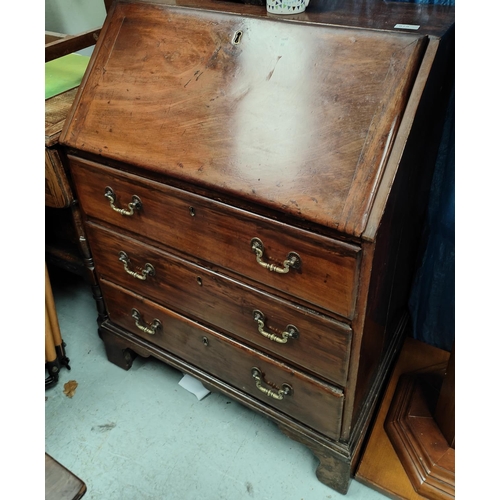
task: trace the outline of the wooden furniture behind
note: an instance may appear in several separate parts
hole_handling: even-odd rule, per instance
[[[64,150],[59,143],[59,138],[62,128],[76,96],[77,88],[73,88],[45,100],[45,257],[47,262],[84,277],[91,285],[100,318],[104,317],[105,309],[96,276],[93,267],[93,263],[83,223],[81,209],[75,195]],[[82,34],[71,36],[50,32],[46,32],[46,62],[81,49],[94,45],[100,33],[100,28]]]
[[[436,500],[453,500],[455,496],[455,441],[454,354],[453,350],[447,364],[401,375],[385,421],[385,430],[414,489],[425,498]]]
[[[432,7],[367,2],[382,14],[377,21],[360,16],[362,2],[344,2],[341,11],[332,3],[311,1],[306,13],[284,17],[267,15],[265,7],[210,0],[117,1],[112,6],[61,137],[86,220],[85,225],[108,314],[99,327],[109,360],[128,370],[136,354],[158,358],[273,419],[284,433],[308,446],[319,458],[318,479],[339,491],[346,492],[383,383],[405,333],[407,301],[446,100],[446,75],[453,45],[453,8],[433,10],[439,15],[427,16]],[[402,21],[420,26],[418,31],[393,28]]]
[[[393,420],[390,415],[391,410],[395,409],[393,405],[398,398],[397,389],[403,389],[414,376],[425,375],[429,376],[428,380],[434,382],[436,388],[439,389],[444,369],[453,363],[450,353],[408,337],[405,343],[391,376],[379,410],[370,436],[356,473],[356,479],[366,485],[394,499],[403,500],[421,500],[437,497],[428,495],[424,488],[418,491],[407,472],[407,468],[394,447],[385,428],[387,420]],[[420,459],[429,466],[429,458],[434,459],[439,454],[437,461],[444,459],[448,451],[448,443],[445,451],[440,443],[442,437],[437,436],[435,431],[421,438],[430,438],[429,442],[430,446],[428,451],[420,450]],[[428,412],[428,402],[436,399],[432,391],[427,393],[426,404],[421,407],[416,419],[416,425],[422,422],[421,417],[426,418],[431,426],[434,420]],[[443,484],[446,495],[439,498],[454,498],[448,485]],[[426,474],[421,474],[417,486],[421,486],[425,478]],[[446,392],[448,382],[452,382],[451,377],[444,387]],[[432,439],[438,437],[433,446]],[[400,378],[406,374],[406,379]],[[454,473],[454,460],[452,469]],[[453,419],[449,418],[451,424]],[[403,384],[399,385],[402,379]]]
[[[46,225],[45,246],[46,259],[51,263],[88,278],[95,284],[96,280],[88,270],[92,267],[87,261],[90,257],[90,251],[87,244],[79,207],[72,186],[72,182],[67,169],[67,163],[63,150],[59,145],[59,137],[65,120],[70,110],[78,88],[73,88],[45,100],[45,221]],[[95,45],[100,33],[100,28],[95,28],[78,34],[71,35],[48,31],[45,32],[45,63]],[[113,0],[104,0],[106,13],[109,9]]]
[[[67,115],[73,103],[77,90],[74,88],[50,98],[45,101],[45,215],[46,234],[45,241],[46,261],[75,273],[84,276],[90,267],[85,265],[85,259],[90,259],[90,251],[83,226],[81,212],[72,187],[70,178],[66,170],[67,163],[64,153],[58,142],[60,133]]]

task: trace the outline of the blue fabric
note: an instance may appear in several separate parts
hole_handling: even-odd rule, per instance
[[[455,150],[454,146],[455,103],[453,90],[450,99],[432,184],[425,227],[422,240],[421,258],[412,289],[409,304],[414,338],[447,351],[451,351],[455,337]],[[454,6],[455,0],[390,0],[412,3]]]
[[[409,303],[414,338],[450,352],[455,336],[455,146],[454,138],[455,132],[455,103],[453,91],[449,101],[446,119],[433,178],[423,239],[422,256],[413,286]]]
[[[455,4],[455,0],[390,0],[388,1],[398,2],[409,3],[422,4],[441,5],[450,6],[454,6]]]

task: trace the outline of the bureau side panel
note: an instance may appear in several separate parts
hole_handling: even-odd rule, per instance
[[[430,185],[436,159],[450,87],[451,72],[450,68],[454,39],[452,31],[444,41],[431,41],[429,49],[431,65],[399,166],[376,235],[375,250],[364,324],[364,331],[359,353],[359,364],[353,409],[353,425],[364,408],[364,403],[373,387],[377,375],[381,381],[380,372],[388,369],[388,360],[395,354],[391,350],[396,348],[395,335],[399,333],[400,321],[403,316],[408,314],[408,300],[417,262],[418,249],[421,239]]]

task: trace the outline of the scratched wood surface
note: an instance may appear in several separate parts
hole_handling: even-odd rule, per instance
[[[118,3],[102,30],[106,31],[75,108],[78,119],[69,118],[61,139],[64,144],[87,152],[122,161],[262,204],[271,208],[359,237],[366,225],[366,221],[425,46],[425,37],[412,34],[396,34],[281,22],[161,5]]]

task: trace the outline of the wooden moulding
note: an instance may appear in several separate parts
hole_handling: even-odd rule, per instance
[[[400,377],[385,423],[385,430],[416,492],[424,497],[434,500],[455,499],[455,451],[441,431],[434,417],[434,411],[439,394],[439,389],[444,376],[446,365],[438,365],[432,371],[407,374]]]

